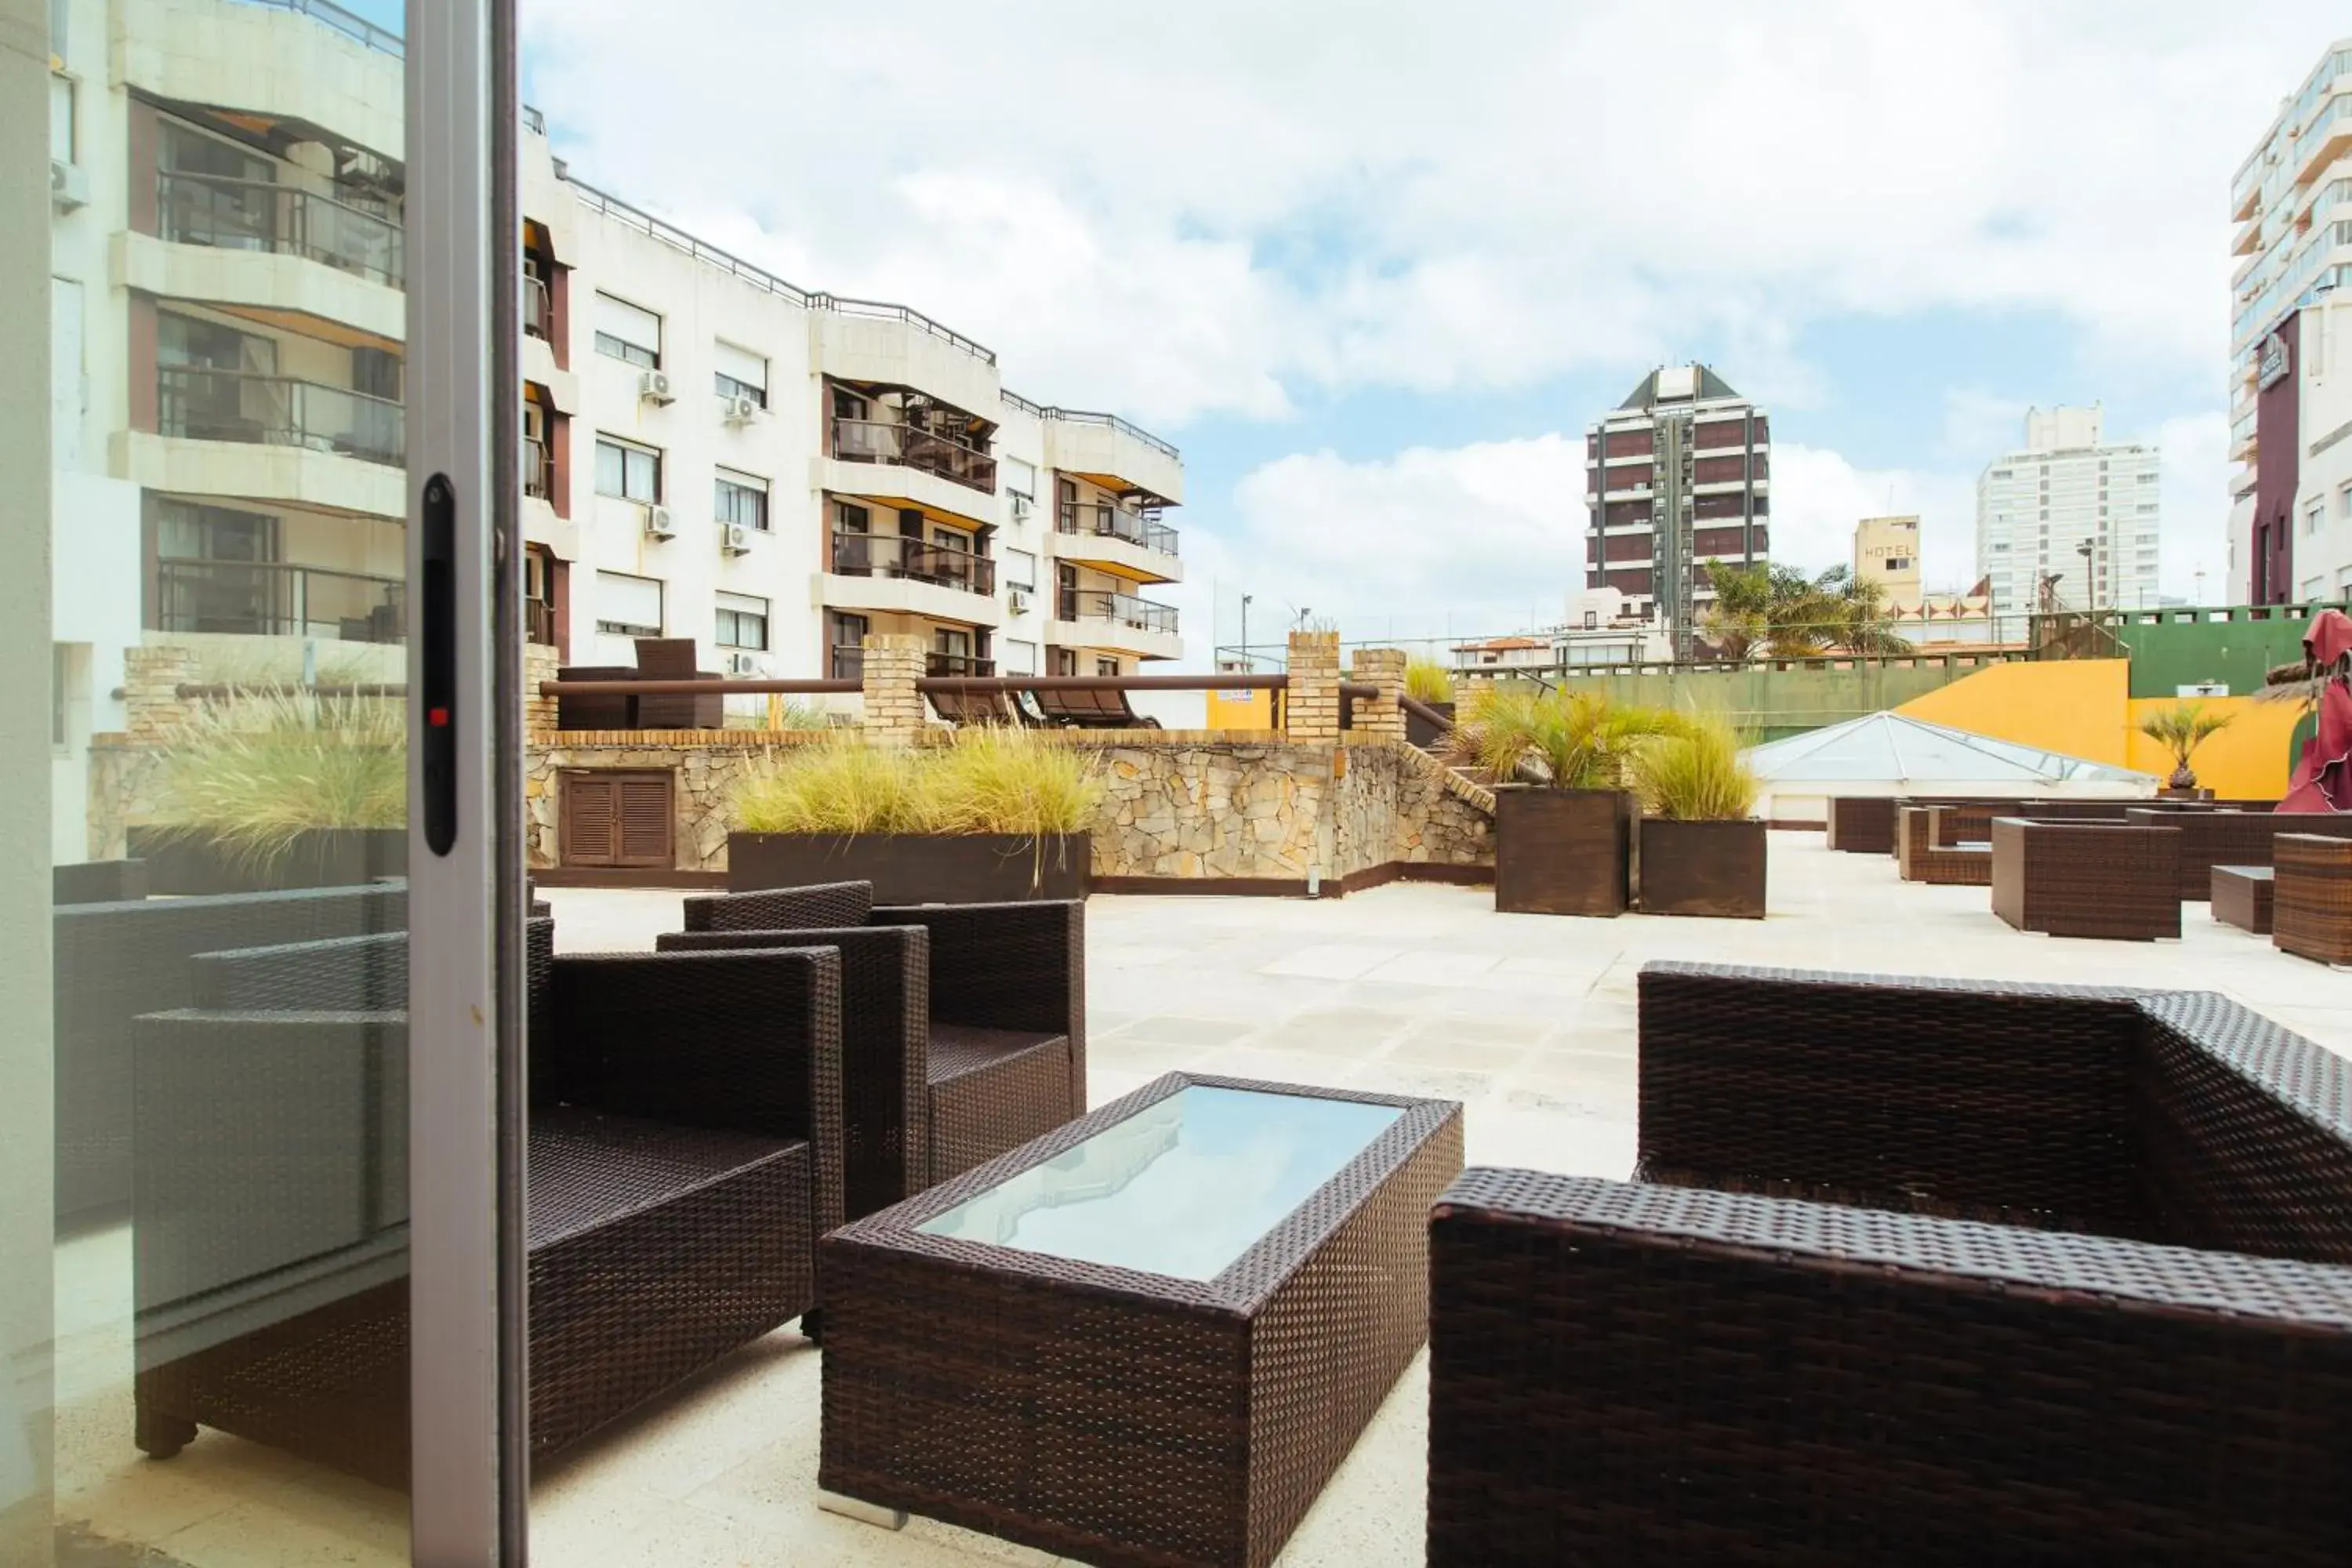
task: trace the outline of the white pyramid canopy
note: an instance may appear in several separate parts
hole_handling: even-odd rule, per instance
[[[1827,798],[1833,795],[1971,795],[2007,796],[2137,798],[2153,796],[2160,781],[2154,775],[1883,711],[1751,748],[1745,755],[1764,786],[1758,814],[1778,822],[1824,821]]]

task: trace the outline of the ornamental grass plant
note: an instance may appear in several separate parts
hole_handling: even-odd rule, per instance
[[[268,866],[281,858],[303,833],[323,829],[394,829],[405,826],[406,712],[402,701],[282,689],[255,691],[207,707],[184,723],[162,752],[158,779],[160,827],[174,837],[211,839],[247,863]]]

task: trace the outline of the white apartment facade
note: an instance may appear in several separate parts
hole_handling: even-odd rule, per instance
[[[2239,466],[2231,480],[2228,577],[2232,597],[2262,605],[2352,595],[2352,373],[2343,357],[2352,345],[2352,37],[2333,44],[2280,110],[2232,180],[2233,253],[2242,258],[2232,279],[2230,458]]]
[[[1144,591],[1181,578],[1178,538],[1163,513],[1182,500],[1182,460],[1175,447],[1115,416],[1041,405],[1004,389],[993,353],[911,310],[803,291],[568,177],[533,117],[522,142],[525,247],[526,537],[532,633],[571,666],[630,667],[638,637],[694,638],[698,668],[740,677],[856,679],[863,637],[888,632],[923,637],[936,674],[1124,674],[1182,653],[1176,615]]]
[[[1989,580],[1995,615],[2030,614],[2040,607],[2042,582],[2052,577],[2058,602],[2069,607],[2135,608],[2158,605],[2161,543],[2160,453],[2153,444],[2105,442],[2101,409],[2096,406],[2028,410],[2022,444],[1989,462],[1977,481],[1976,557],[1979,577]]]

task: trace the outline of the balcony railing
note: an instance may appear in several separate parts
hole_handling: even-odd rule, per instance
[[[525,440],[522,452],[522,479],[524,494],[528,497],[551,500],[552,479],[552,460],[551,448],[536,442]]]
[[[836,417],[833,422],[833,457],[848,461],[901,464],[928,471],[961,485],[992,494],[996,488],[997,462],[992,455],[950,437],[902,424]]]
[[[545,279],[526,274],[523,279],[522,314],[522,329],[525,334],[551,342],[551,293]]]
[[[863,680],[863,647],[853,645],[834,645],[829,649],[829,678],[835,679]]]
[[[157,629],[166,632],[293,636],[369,643],[398,643],[404,635],[404,584],[397,579],[281,563],[163,557],[157,563]]]
[[[910,579],[988,596],[994,595],[996,561],[968,551],[898,535],[837,531],[833,535],[832,571],[839,574]]]
[[[399,402],[350,390],[279,375],[187,365],[160,365],[157,370],[159,433],[167,436],[207,440],[298,447],[397,467],[404,461],[404,413]]]
[[[160,238],[175,243],[301,257],[396,288],[404,280],[404,237],[401,224],[316,192],[269,181],[255,181],[196,173],[168,171],[158,174],[158,223]]]
[[[1161,605],[1129,595],[1115,592],[1064,589],[1058,594],[1057,618],[1066,621],[1100,620],[1132,629],[1173,636],[1178,633],[1178,612],[1174,606]]]
[[[556,646],[557,638],[555,606],[551,602],[537,599],[526,599],[525,604],[527,641],[544,646]]]
[[[1057,529],[1064,534],[1118,538],[1143,549],[1173,556],[1179,553],[1177,531],[1154,518],[1105,503],[1064,502],[1058,508]]]
[[[997,671],[993,659],[970,655],[934,651],[927,655],[926,676],[935,678],[976,677],[993,677]]]

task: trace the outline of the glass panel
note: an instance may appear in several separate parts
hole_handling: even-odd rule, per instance
[[[404,1563],[409,1560],[406,566],[404,52],[397,0],[364,0],[365,23],[324,0],[255,6],[226,0],[58,0],[47,6],[56,75],[22,37],[0,55],[0,91],[20,96],[20,126],[49,102],[58,198],[4,196],[8,313],[0,321],[19,418],[0,445],[16,561],[51,568],[0,577],[0,626],[13,671],[48,669],[52,690],[0,734],[0,894],[15,932],[0,984],[17,1042],[0,1056],[0,1502],[45,1494],[48,1505],[0,1511],[0,1561],[12,1564]]]
[[[1395,1107],[1194,1084],[1144,1108],[1045,1163],[1027,1169],[919,1226],[921,1231],[1087,1262],[1197,1280],[1213,1279],[1354,1159],[1403,1113]]]

